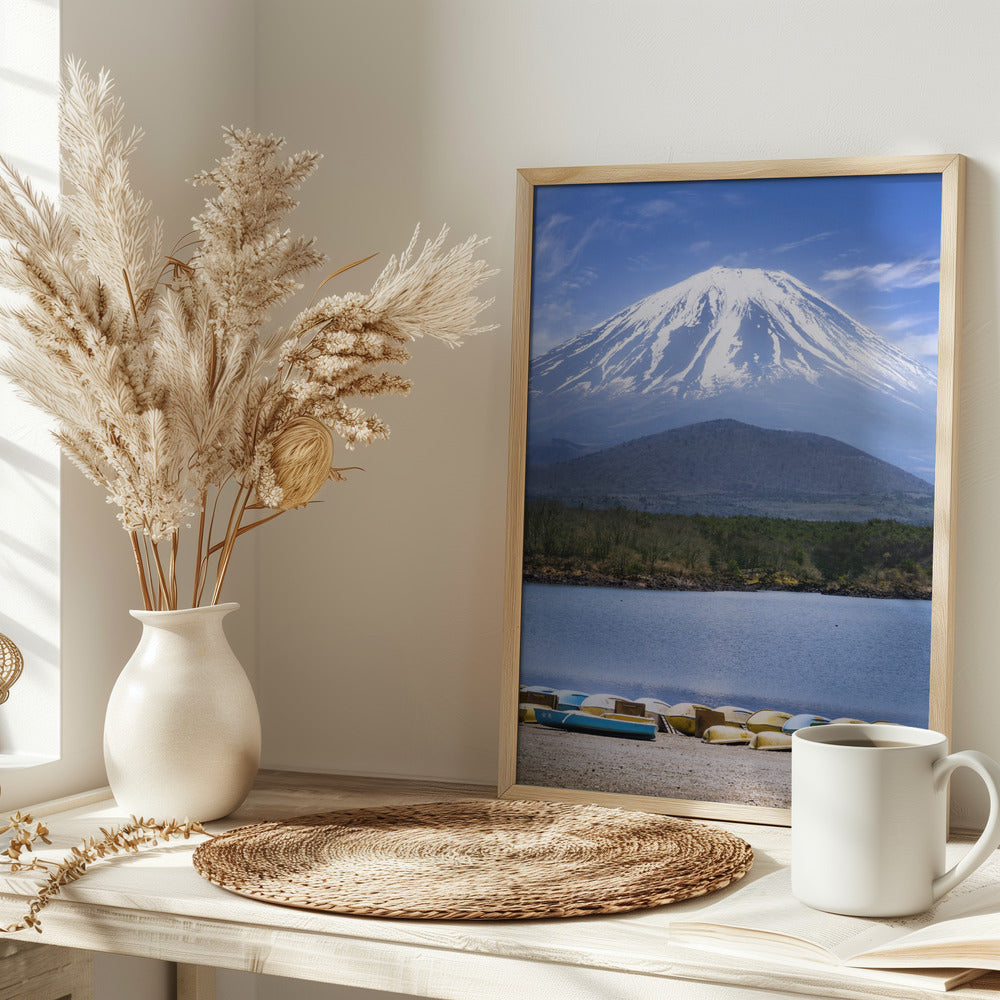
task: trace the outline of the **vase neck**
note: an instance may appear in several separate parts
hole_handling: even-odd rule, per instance
[[[239,603],[231,602],[222,604],[170,611],[131,610],[130,615],[142,623],[144,627],[173,632],[188,632],[194,629],[208,629],[221,627],[222,618],[239,608]]]

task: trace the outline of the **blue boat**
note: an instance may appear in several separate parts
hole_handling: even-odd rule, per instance
[[[565,711],[575,710],[579,708],[584,700],[589,696],[587,693],[568,690],[558,690],[554,692],[558,699],[557,709]]]
[[[535,707],[535,720],[540,724],[551,728],[623,738],[651,740],[655,739],[657,728],[657,722],[641,718],[627,719],[621,716],[613,717],[599,716],[579,711],[562,711]]]

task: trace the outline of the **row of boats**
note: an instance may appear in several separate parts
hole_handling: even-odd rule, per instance
[[[658,731],[698,738],[707,743],[721,745],[740,745],[767,751],[790,751],[792,733],[800,729],[832,723],[864,723],[862,719],[844,718],[829,719],[823,716],[805,713],[794,714],[771,709],[757,710],[731,705],[714,707],[685,702],[672,705],[651,696],[634,700],[613,694],[595,694],[537,686],[520,688],[519,721],[557,729],[641,740],[654,740]]]

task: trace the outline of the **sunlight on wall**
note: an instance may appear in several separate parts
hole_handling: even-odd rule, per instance
[[[25,663],[23,673],[0,712],[0,767],[30,763],[32,758],[51,759],[60,753],[60,567],[59,450],[48,431],[48,422],[32,407],[15,397],[9,386],[0,383],[0,631],[10,636],[22,650]],[[0,7],[0,153],[15,167],[28,175],[40,190],[53,197],[58,194],[57,104],[59,65],[59,0],[4,0]]]

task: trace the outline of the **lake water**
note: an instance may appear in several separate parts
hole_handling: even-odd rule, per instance
[[[523,586],[521,684],[617,694],[630,698],[653,696],[670,703],[689,701],[715,706],[724,704],[869,720],[883,719],[921,727],[928,724],[931,605],[929,601],[886,600],[784,592],[681,592],[538,584]]]

